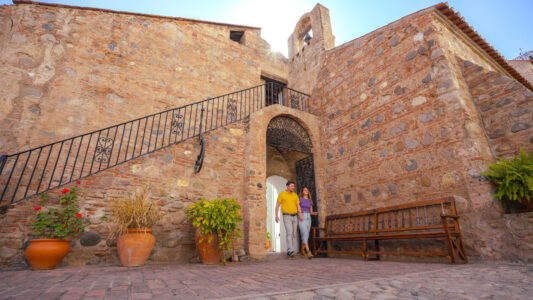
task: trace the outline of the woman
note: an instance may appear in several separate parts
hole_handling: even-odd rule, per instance
[[[310,259],[313,257],[313,256],[309,249],[308,242],[311,224],[311,215],[317,215],[317,213],[313,211],[313,207],[310,193],[308,188],[304,187],[301,192],[299,196],[301,211],[303,219],[299,221],[299,226],[302,243],[302,254]]]

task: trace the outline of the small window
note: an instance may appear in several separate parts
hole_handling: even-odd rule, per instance
[[[243,42],[243,38],[245,31],[236,31],[232,30],[231,32],[230,30],[230,39],[236,42],[241,43]]]

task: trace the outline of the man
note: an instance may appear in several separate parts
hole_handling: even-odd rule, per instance
[[[298,244],[297,236],[298,220],[298,216],[303,222],[303,217],[301,213],[300,201],[298,195],[294,192],[295,186],[294,182],[288,181],[286,185],[286,190],[280,193],[277,199],[277,203],[275,209],[275,219],[278,224],[279,220],[279,208],[281,204],[282,209],[283,221],[286,233],[287,250],[287,254],[290,258],[297,254],[296,248]]]

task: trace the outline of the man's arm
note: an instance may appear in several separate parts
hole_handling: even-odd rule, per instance
[[[275,219],[276,223],[279,223],[279,212],[280,202],[278,202],[276,203],[275,212]]]

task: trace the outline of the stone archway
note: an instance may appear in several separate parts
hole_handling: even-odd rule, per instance
[[[270,121],[267,128],[267,136],[266,140],[268,145],[287,150],[292,150],[304,153],[312,153],[312,142],[305,128],[300,125],[297,121],[287,116],[277,116]]]
[[[320,148],[319,121],[317,117],[308,113],[277,105],[273,105],[265,108],[251,115],[247,135],[248,144],[245,150],[245,165],[246,173],[244,183],[244,203],[243,207],[244,225],[244,242],[251,257],[257,259],[262,259],[266,258],[265,242],[267,209],[266,205],[267,151],[267,145],[266,141],[268,128],[271,121],[277,117],[289,117],[293,121],[307,133],[310,146],[317,145],[316,147],[310,147],[315,158],[315,171],[317,198],[323,199],[324,190],[323,181],[324,159]],[[278,131],[279,136],[301,134],[294,131]],[[319,203],[319,215],[323,216],[325,211],[320,199]],[[271,130],[277,131],[277,126],[272,126]]]

